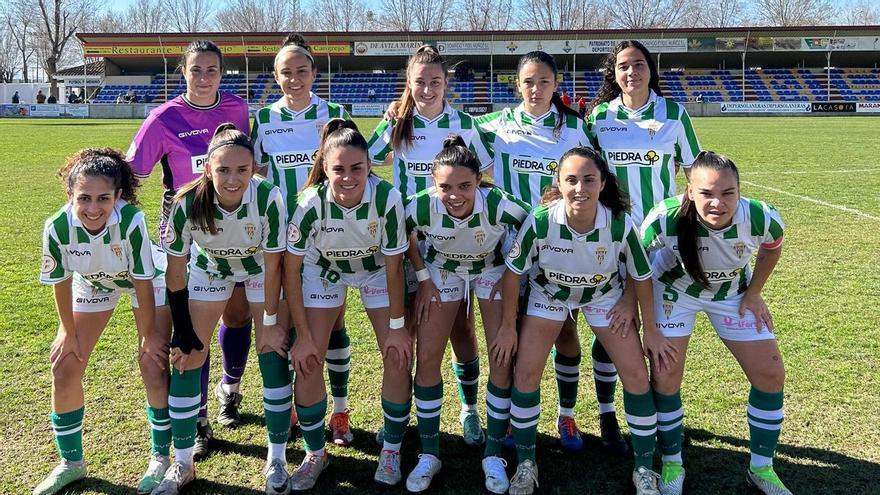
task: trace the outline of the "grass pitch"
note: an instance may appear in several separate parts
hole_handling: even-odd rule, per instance
[[[880,216],[880,119],[862,117],[830,118],[694,118],[702,146],[731,156],[742,171],[743,195],[773,202],[787,225],[783,258],[764,291],[775,320],[788,375],[785,393],[786,418],[776,463],[778,473],[795,493],[876,493],[880,472],[880,282],[878,275]],[[140,121],[18,120],[0,120],[0,166],[6,179],[0,182],[0,351],[0,405],[0,493],[28,493],[57,461],[48,419],[50,387],[48,351],[58,325],[50,288],[38,284],[42,222],[66,200],[54,173],[69,154],[85,146],[110,146],[126,149]],[[135,361],[136,339],[131,311],[118,310],[94,351],[85,379],[86,408],[84,442],[91,476],[67,493],[132,493],[146,462],[149,446],[143,389]],[[702,316],[690,346],[683,395],[687,419],[684,455],[689,493],[747,493],[744,474],[748,461],[748,429],[744,418],[749,383]],[[555,442],[555,384],[550,367],[544,377],[538,451],[542,493],[630,493],[631,459],[605,456],[599,449],[595,401],[589,367],[589,353],[586,349],[577,417],[586,435],[584,452],[564,455]],[[359,493],[375,491],[372,476],[378,452],[372,434],[381,423],[378,376],[381,364],[374,339],[357,297],[351,297],[347,319],[353,350],[350,392],[356,443],[348,450],[327,446],[333,461],[316,488],[315,493]],[[259,371],[252,355],[243,383],[243,427],[233,431],[217,427],[214,454],[198,465],[198,479],[187,493],[262,493],[265,446]],[[432,485],[435,493],[482,492],[481,453],[462,444],[457,418],[457,396],[451,372],[447,368],[441,444],[444,469]],[[158,215],[161,183],[154,175],[140,192],[152,229]],[[405,438],[403,473],[413,468],[419,448],[413,425]],[[289,445],[288,458],[293,466],[303,457],[300,438]],[[212,381],[219,379],[219,354],[214,343]],[[362,130],[372,130],[376,119],[359,119]],[[583,342],[589,342],[588,331],[581,322]],[[623,409],[618,385],[618,410]],[[212,399],[209,415],[217,413]],[[480,386],[485,387],[485,364]]]

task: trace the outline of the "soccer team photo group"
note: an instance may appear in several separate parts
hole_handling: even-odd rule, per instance
[[[880,216],[879,120],[869,116],[707,117],[707,105],[734,112],[709,90],[681,95],[660,67],[668,46],[617,34],[596,57],[595,77],[580,94],[569,59],[541,46],[507,55],[508,75],[488,77],[510,100],[483,108],[463,101],[476,76],[449,44],[428,39],[406,44],[399,84],[386,85],[384,70],[350,75],[360,96],[340,103],[326,85],[332,57],[316,36],[279,34],[260,85],[231,88],[230,49],[206,36],[192,35],[160,80],[168,97],[145,106],[144,118],[117,129],[111,120],[9,119],[0,125],[25,143],[4,139],[4,169],[21,175],[16,152],[51,144],[38,165],[56,176],[27,193],[22,179],[2,206],[5,216],[23,215],[43,246],[4,265],[29,288],[3,294],[7,323],[41,335],[32,345],[3,339],[7,378],[26,366],[28,380],[3,385],[21,431],[4,428],[10,474],[0,490],[47,495],[58,493],[401,493],[632,493],[644,495],[695,493],[878,493],[880,476],[877,324],[880,287],[874,273]],[[749,112],[825,109],[773,88],[780,101],[755,100]],[[880,73],[875,62],[853,111],[880,103]],[[154,98],[153,90],[132,86],[127,99]],[[718,74],[727,99],[739,81]],[[179,94],[168,94],[169,76],[179,73]],[[138,106],[110,103],[89,113]]]

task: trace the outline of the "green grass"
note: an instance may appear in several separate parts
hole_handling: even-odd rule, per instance
[[[786,419],[776,464],[778,473],[795,493],[873,493],[880,476],[880,281],[876,271],[880,257],[880,142],[877,138],[878,118],[714,118],[694,119],[703,147],[730,155],[742,169],[744,195],[769,201],[779,208],[787,227],[784,256],[765,290],[787,368]],[[0,493],[28,492],[57,461],[48,420],[50,388],[48,349],[58,326],[50,289],[37,283],[43,221],[66,201],[54,173],[68,155],[85,146],[112,146],[125,150],[140,121],[0,120],[0,166],[6,179],[0,182],[0,351],[0,405]],[[143,391],[135,360],[134,328],[130,310],[117,311],[101,339],[86,372],[85,452],[90,464],[90,478],[69,493],[131,493],[144,467],[149,446]],[[687,418],[685,455],[690,493],[744,493],[748,446],[745,412],[748,384],[738,366],[701,315],[690,349],[683,393]],[[554,443],[556,393],[551,371],[545,374],[538,454],[543,493],[630,493],[631,459],[607,457],[600,452],[587,350],[577,416],[587,435],[583,453],[565,456]],[[373,492],[372,476],[378,451],[371,438],[380,421],[377,345],[356,296],[350,299],[348,326],[354,344],[350,393],[357,441],[351,449],[328,448],[334,458],[316,493]],[[252,355],[243,385],[245,425],[234,431],[217,428],[216,454],[198,465],[199,479],[188,493],[261,493],[265,444],[258,368]],[[434,485],[437,493],[482,492],[481,451],[466,448],[460,438],[454,382],[447,368],[441,445],[445,467]],[[154,226],[159,209],[160,183],[154,174],[141,193],[143,206]],[[404,442],[404,472],[413,467],[419,447],[413,427]],[[301,439],[291,443],[287,456],[293,465],[302,458]],[[874,219],[799,198],[790,193],[860,211]],[[215,343],[212,381],[219,377],[219,361]],[[359,120],[363,130],[370,131],[376,120]]]

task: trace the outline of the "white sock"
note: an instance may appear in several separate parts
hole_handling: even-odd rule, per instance
[[[467,414],[476,413],[478,412],[476,404],[461,404],[461,412]]]
[[[399,452],[401,447],[401,443],[391,443],[387,441],[384,441],[383,446],[383,450],[389,450]]]
[[[192,466],[194,462],[194,447],[187,448],[175,449],[175,461],[190,466]]]
[[[323,448],[316,451],[307,451],[308,453],[313,455],[316,456],[322,457],[326,454],[326,450]]]
[[[220,385],[221,389],[227,394],[236,393],[238,393],[240,389],[240,382],[231,384],[221,383]]]
[[[612,403],[599,403],[598,407],[600,415],[601,414],[603,414],[616,411],[615,405]]]
[[[757,468],[772,465],[773,459],[769,457],[762,456],[751,452],[750,466]]]
[[[337,397],[333,396],[333,413],[340,413],[345,412],[348,408],[348,397]]]
[[[663,455],[661,456],[662,460],[663,463],[670,462],[676,462],[681,464],[683,462],[682,459],[682,454],[683,453],[679,452],[677,454],[671,455]]]
[[[560,406],[558,406],[558,416],[564,416],[573,417],[573,408],[564,408]]]
[[[286,443],[273,443],[269,442],[268,445],[268,451],[267,460],[270,461],[274,459],[278,459],[282,461],[286,464]]]

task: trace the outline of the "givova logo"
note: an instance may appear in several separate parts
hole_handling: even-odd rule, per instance
[[[512,157],[510,161],[510,165],[513,170],[520,173],[535,174],[550,176],[554,174],[558,166],[557,160],[548,158],[518,157]]]
[[[660,160],[661,155],[654,150],[611,150],[606,152],[606,158],[610,165],[629,165],[652,166]]]

